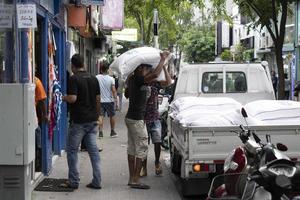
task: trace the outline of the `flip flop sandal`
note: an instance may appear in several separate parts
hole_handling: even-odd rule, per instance
[[[157,167],[156,165],[155,168],[155,174],[157,175],[161,175],[162,173],[162,168],[160,162]]]
[[[150,189],[150,186],[147,185],[142,183],[131,183],[130,186],[131,188],[136,189]]]
[[[65,182],[60,184],[59,187],[64,188],[77,189],[78,189],[78,186],[72,186],[69,181],[67,181]]]

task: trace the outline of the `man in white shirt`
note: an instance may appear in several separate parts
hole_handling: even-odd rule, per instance
[[[108,74],[109,65],[107,61],[102,61],[101,65],[100,66],[100,74],[96,76],[98,80],[100,88],[101,104],[99,122],[99,137],[103,137],[103,131],[102,133],[103,127],[103,117],[106,115],[110,117],[111,134],[109,135],[113,138],[118,136],[114,129],[115,127],[115,112],[117,105],[118,107],[117,100],[117,94],[115,86],[115,79]]]

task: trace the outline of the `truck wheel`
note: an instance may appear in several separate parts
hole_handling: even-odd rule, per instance
[[[176,149],[174,147],[173,153],[171,153],[171,170],[174,174],[179,175],[180,175],[181,167],[181,157]]]

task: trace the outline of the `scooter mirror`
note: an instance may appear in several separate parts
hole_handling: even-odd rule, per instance
[[[248,116],[246,111],[243,107],[241,110],[242,117],[243,116],[245,118],[249,117]]]
[[[288,150],[287,146],[281,143],[277,143],[276,145],[277,149],[284,152]]]
[[[159,92],[161,94],[165,94],[165,90],[164,89],[160,89]]]

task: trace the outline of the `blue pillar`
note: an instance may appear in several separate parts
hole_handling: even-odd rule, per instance
[[[42,39],[41,37],[42,51],[41,53],[42,57],[42,64],[41,69],[43,85],[44,85],[47,95],[48,93],[48,79],[49,81],[48,64],[49,62],[48,59],[48,16],[46,13],[45,19],[44,17],[42,21],[41,34]],[[47,175],[48,175],[51,169],[52,165],[52,143],[49,138],[48,129],[48,124],[44,123],[42,125],[42,172]],[[47,101],[47,106],[48,104],[48,99]]]
[[[29,78],[28,61],[28,29],[26,29],[21,31],[21,53],[20,57],[21,59],[20,74],[20,78],[19,82],[22,83],[27,83],[29,82]]]

